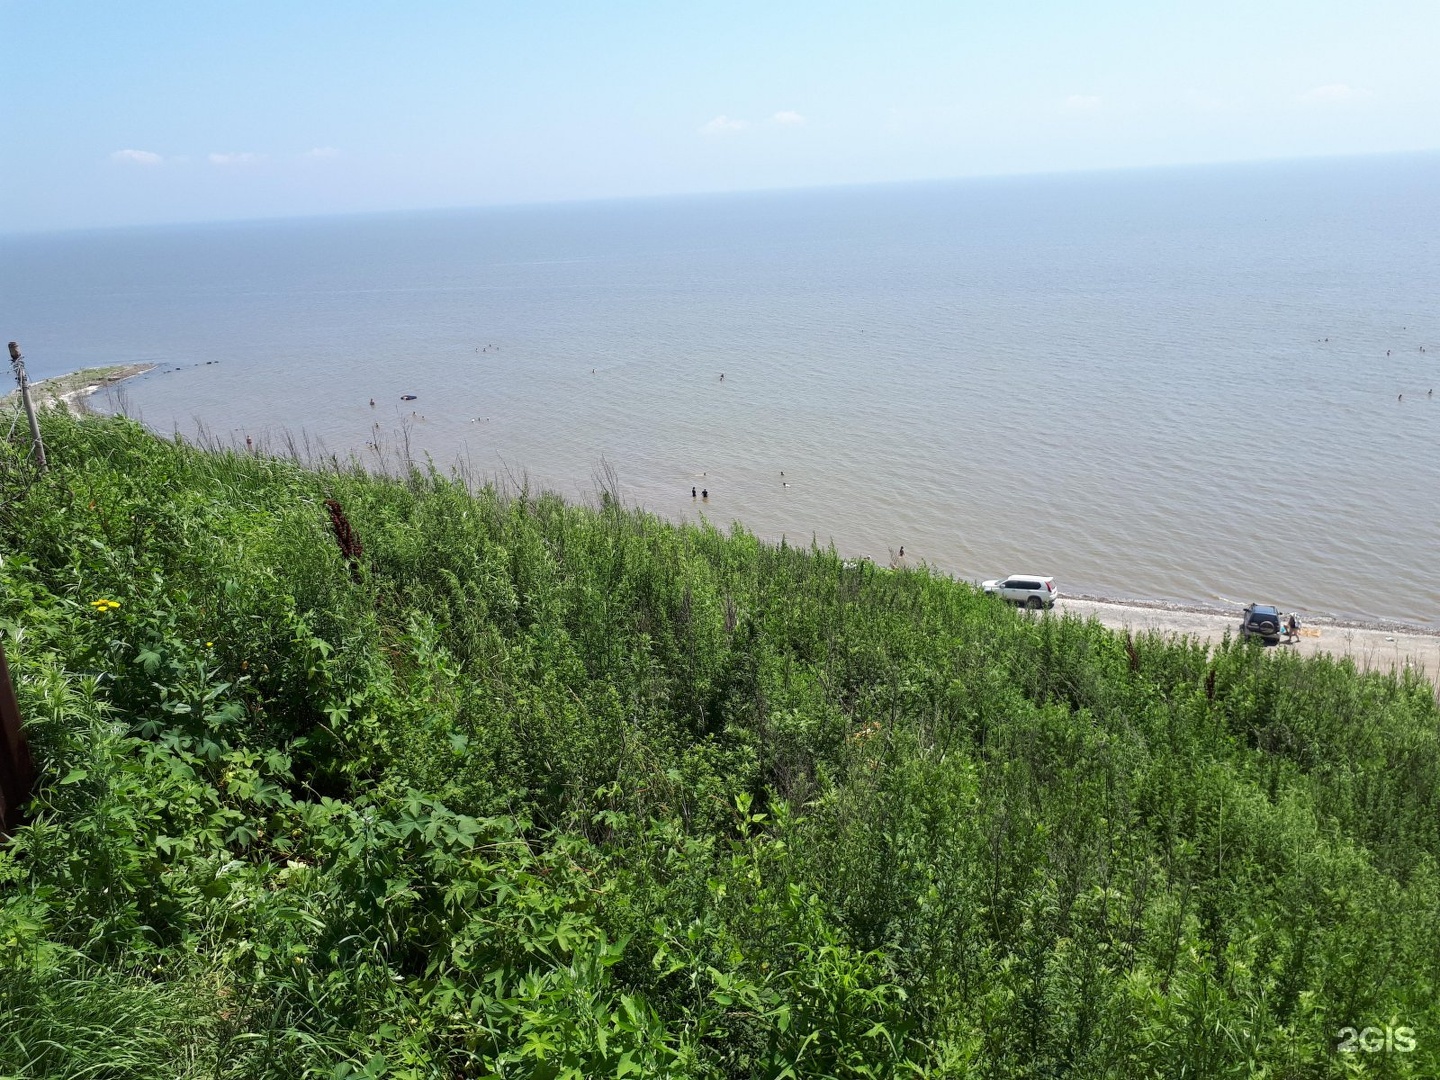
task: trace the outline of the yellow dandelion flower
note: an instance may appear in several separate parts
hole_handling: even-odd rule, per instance
[[[213,646],[213,642],[208,641],[206,642],[205,643],[205,647],[208,648],[212,648]]]

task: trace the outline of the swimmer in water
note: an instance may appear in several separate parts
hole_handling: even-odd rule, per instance
[[[376,401],[372,396],[369,403],[373,409],[376,405]]]

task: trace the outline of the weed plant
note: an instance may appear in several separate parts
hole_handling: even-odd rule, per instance
[[[1367,674],[1340,660],[1269,655],[1252,643],[1120,638],[1091,620],[1017,614],[968,586],[918,569],[894,572],[707,526],[668,525],[604,493],[592,507],[407,465],[392,475],[157,439],[132,421],[45,415],[51,472],[29,475],[17,447],[0,447],[0,626],[41,773],[28,820],[0,851],[0,1075],[18,1077],[1304,1077],[1440,1075],[1440,724],[1433,686],[1417,673]],[[1344,1026],[1412,1029],[1414,1045],[1342,1052]],[[326,500],[337,502],[364,554],[343,557]]]

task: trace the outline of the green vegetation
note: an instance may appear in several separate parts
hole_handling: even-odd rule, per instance
[[[768,546],[741,532],[668,525],[605,497],[591,510],[548,496],[480,490],[425,469],[394,479],[169,443],[122,419],[75,418],[45,415],[52,472],[30,478],[15,447],[0,447],[0,623],[42,775],[30,820],[0,853],[0,1075],[35,1077],[866,1077],[1292,1077],[1440,1075],[1440,718],[1432,685],[1418,676],[1358,674],[1349,663],[1113,635],[1094,622],[1020,615],[952,580],[846,564],[831,551]],[[1341,1027],[1413,1028],[1415,1047],[1338,1053]],[[325,499],[337,500],[365,551],[346,563]]]

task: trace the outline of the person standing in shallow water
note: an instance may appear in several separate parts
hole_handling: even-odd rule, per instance
[[[708,500],[708,489],[702,489],[701,496],[702,500]]]
[[[692,498],[693,500],[696,496],[697,492],[696,493],[696,489],[693,485],[692,487]]]

